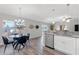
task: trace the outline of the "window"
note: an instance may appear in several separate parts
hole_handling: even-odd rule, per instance
[[[3,20],[4,26],[3,27],[5,31],[5,32],[9,32],[14,26],[15,28],[15,22],[11,20]]]
[[[15,25],[14,21],[10,20],[5,20],[3,21],[4,23],[4,27],[10,27],[10,28],[15,26]]]

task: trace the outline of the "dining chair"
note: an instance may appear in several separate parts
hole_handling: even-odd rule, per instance
[[[4,50],[4,54],[7,47],[7,45],[12,44],[13,47],[13,41],[9,41],[7,37],[2,36],[3,41],[5,46]]]
[[[27,41],[29,44],[30,46],[30,33],[27,33],[28,38]]]
[[[21,46],[24,48],[26,44],[26,43],[29,38],[28,36],[22,36],[18,38],[15,39],[17,39],[14,45],[13,45],[15,49],[18,48],[18,52],[21,48]]]

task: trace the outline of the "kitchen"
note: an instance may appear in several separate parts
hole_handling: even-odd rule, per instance
[[[45,33],[45,45],[50,48],[52,48],[59,51],[64,53],[68,55],[79,55],[79,21],[78,16],[62,16],[55,19],[61,19],[58,21],[51,21],[53,22],[49,25],[48,26],[49,30],[48,28],[48,31],[45,31],[44,35]],[[67,9],[69,13],[72,11],[69,12],[69,9]]]
[[[64,52],[68,54],[79,54],[79,33],[78,32],[74,32],[64,31],[59,31],[57,32],[46,32],[45,35],[46,41],[45,42],[48,47],[54,48],[62,52]]]

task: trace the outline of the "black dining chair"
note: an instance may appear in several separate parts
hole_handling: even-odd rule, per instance
[[[13,47],[14,49],[16,45],[18,40],[21,38],[19,37],[15,37],[12,39],[14,40]]]
[[[18,48],[18,52],[21,48],[22,45],[24,49],[24,46],[25,48],[26,43],[29,38],[28,36],[24,36],[20,37],[15,39],[17,39],[14,45],[13,45],[15,49]]]
[[[7,37],[2,36],[3,41],[5,46],[4,50],[4,54],[7,46],[7,45],[12,44],[13,46],[13,41],[9,41]]]
[[[28,39],[27,40],[30,46],[30,33],[27,33]]]

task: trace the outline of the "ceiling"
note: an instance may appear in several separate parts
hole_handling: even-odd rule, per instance
[[[60,21],[61,16],[67,16],[78,17],[79,9],[79,5],[77,4],[72,4],[68,6],[65,4],[0,4],[0,13],[3,14],[14,16],[19,17],[17,16],[21,16],[23,18],[29,19],[33,20],[40,21],[44,22],[49,23],[54,20],[55,21]],[[19,8],[21,8],[21,15],[19,15]]]

